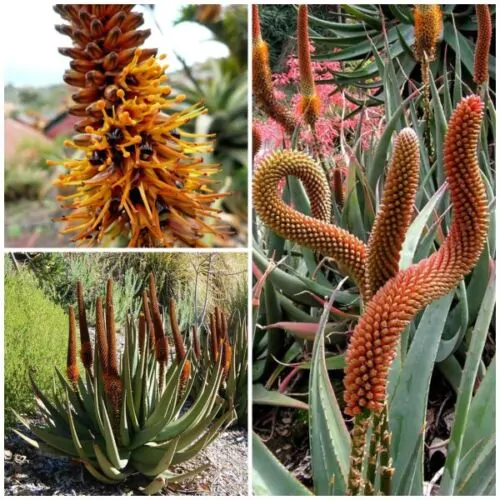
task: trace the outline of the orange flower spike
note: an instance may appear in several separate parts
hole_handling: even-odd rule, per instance
[[[343,207],[345,199],[344,198],[343,184],[342,173],[341,169],[337,167],[334,167],[333,172],[333,190],[336,202],[340,209]]]
[[[224,344],[223,357],[224,355],[223,374],[223,379],[227,379],[231,365],[232,359],[232,348],[229,342],[227,340]]]
[[[85,304],[84,299],[82,283],[78,281],[76,290],[78,310],[81,348],[80,355],[83,366],[92,374],[93,356],[92,346],[91,344],[88,327],[86,316]]]
[[[447,237],[439,249],[429,257],[399,272],[384,285],[372,298],[354,331],[347,351],[344,383],[345,389],[346,413],[353,415],[359,414],[364,408],[376,412],[382,411],[386,390],[388,370],[394,357],[400,334],[423,307],[452,291],[464,276],[469,273],[478,260],[486,241],[488,226],[488,209],[486,193],[481,177],[477,156],[477,147],[483,112],[483,105],[479,96],[473,95],[462,100],[453,112],[449,122],[444,145],[444,163],[452,205],[452,223]]]
[[[174,300],[170,299],[168,304],[168,308],[172,332],[176,354],[178,364],[182,362],[186,356],[186,351],[184,343],[179,327],[177,320],[175,307],[176,305]]]
[[[255,173],[253,181],[253,202],[257,213],[263,222],[279,235],[333,259],[341,269],[355,280],[363,296],[365,292],[365,262],[366,248],[364,243],[356,237],[343,229],[329,223],[331,215],[331,197],[329,184],[323,169],[310,157],[303,152],[283,150],[272,153],[261,162]],[[301,180],[309,198],[313,217],[306,216],[285,204],[279,196],[278,189],[280,181],[288,175],[296,176]]]
[[[398,272],[401,249],[412,217],[415,198],[417,190],[420,167],[420,157],[418,140],[417,136],[413,130],[406,128],[399,133],[396,140],[384,187],[381,204],[372,229],[368,243],[366,272],[367,276],[367,301],[371,298],[384,284]]]
[[[103,305],[101,297],[97,297],[96,302],[96,342],[100,360],[103,374],[106,376],[108,372],[108,347],[105,322],[104,317]]]
[[[474,82],[479,85],[488,82],[489,76],[489,54],[492,36],[492,27],[491,16],[488,4],[478,4],[476,7],[476,12],[478,28],[478,32],[474,60]]]
[[[142,14],[131,12],[133,5],[119,5],[114,9],[101,9],[99,5],[79,5],[69,9],[65,6],[57,6],[56,10],[68,23],[57,27],[58,31],[72,38],[76,47],[60,51],[73,59],[64,80],[69,84],[81,88],[73,97],[76,104],[70,108],[70,113],[83,118],[75,127],[79,134],[65,145],[78,151],[84,159],[63,162],[67,172],[54,181],[57,186],[74,190],[70,195],[60,197],[69,213],[58,220],[66,222],[63,234],[74,233],[73,241],[90,245],[107,244],[120,236],[131,246],[160,246],[171,247],[175,245],[199,246],[205,234],[222,234],[217,210],[211,208],[214,202],[226,194],[213,193],[204,179],[218,172],[219,166],[204,164],[201,154],[213,151],[213,137],[185,132],[183,128],[188,122],[205,113],[206,109],[200,104],[167,115],[166,111],[184,100],[186,96],[171,97],[172,89],[165,84],[163,56],[155,58],[156,50],[138,48],[150,34],[149,30],[135,30],[144,23]],[[182,224],[176,224],[174,213],[182,213]]]
[[[77,361],[77,348],[76,344],[77,340],[76,335],[76,330],[75,315],[73,307],[69,305],[69,338],[68,342],[67,363],[67,375],[68,379],[76,391],[76,389],[79,378],[79,371]]]
[[[284,128],[288,134],[292,135],[297,124],[291,112],[287,108],[275,100],[272,80],[272,76],[269,61],[268,47],[266,43],[262,38],[260,27],[259,6],[253,3],[252,8],[252,88],[257,103],[263,110],[267,114]]]
[[[300,110],[304,117],[305,121],[313,128],[320,113],[320,101],[316,91],[312,69],[310,53],[310,45],[308,33],[308,9],[307,5],[299,5],[297,28],[298,58],[300,77],[300,89],[301,93]]]
[[[164,333],[163,324],[156,291],[156,286],[153,274],[149,273],[149,287],[151,310],[151,314],[155,335],[155,352],[157,361],[161,364],[166,364],[168,361],[168,340]]]
[[[415,57],[420,63],[424,62],[424,54],[428,61],[433,61],[436,56],[436,48],[442,28],[442,13],[440,5],[428,5],[423,4],[415,6],[414,12],[415,44],[414,46]]]
[[[254,123],[252,126],[252,157],[254,158],[261,148],[262,146],[262,137],[260,131],[257,126]]]
[[[217,325],[216,318],[214,313],[210,313],[209,321],[210,323],[210,336],[211,344],[212,362],[217,363],[219,359],[219,349],[217,331]]]
[[[116,340],[116,327],[114,317],[114,310],[112,292],[113,281],[110,278],[107,282],[106,297],[106,328],[107,334],[108,356],[108,365],[109,373],[114,376],[118,375],[118,366]]]

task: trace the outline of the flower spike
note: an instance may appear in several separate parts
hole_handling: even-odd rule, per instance
[[[86,370],[88,370],[91,375],[92,373],[93,359],[93,355],[86,316],[85,303],[84,301],[83,288],[80,280],[77,284],[77,299],[79,322],[81,348],[80,353],[82,363]]]
[[[492,29],[491,16],[488,4],[478,4],[476,7],[476,12],[478,28],[478,31],[476,47],[474,59],[474,82],[479,85],[483,84],[488,82],[489,74],[489,54],[492,35]]]
[[[367,256],[367,297],[368,301],[384,283],[398,272],[400,253],[411,220],[418,183],[420,164],[419,147],[417,135],[413,130],[406,128],[398,134],[384,187],[381,205],[369,238]]]
[[[72,306],[69,306],[69,339],[68,343],[67,364],[67,373],[68,379],[71,383],[74,388],[76,388],[78,382],[79,376],[79,371],[77,363],[76,332],[75,314]]]
[[[269,64],[268,46],[261,36],[259,12],[258,5],[252,4],[252,87],[257,103],[263,110],[267,114],[278,123],[283,126],[287,133],[293,134],[296,126],[296,121],[292,114],[281,104],[277,102],[274,96],[271,71]]]
[[[156,50],[138,48],[150,34],[150,30],[137,30],[143,23],[143,15],[132,11],[133,5],[102,6],[98,5],[58,5],[55,10],[69,23],[55,27],[59,32],[72,38],[73,47],[59,50],[62,54],[71,58],[70,69],[64,75],[65,82],[79,89],[74,95],[70,113],[81,118],[74,127],[78,133],[65,145],[79,153],[63,163],[66,170],[54,184],[72,192],[58,197],[67,213],[58,220],[67,223],[61,233],[73,235],[72,241],[90,246],[110,243],[119,238],[130,247],[203,246],[202,238],[206,235],[224,232],[218,223],[218,210],[211,205],[225,195],[211,191],[209,178],[219,171],[219,165],[205,163],[201,155],[213,151],[213,137],[186,132],[182,127],[208,111],[199,103],[176,112],[175,107],[185,99],[184,95],[172,96],[172,88],[166,84],[164,56],[156,57]],[[59,163],[50,161],[51,166]]]
[[[442,13],[440,5],[426,5],[422,4],[416,6],[414,10],[415,44],[414,48],[415,54],[415,58],[421,63],[426,60],[430,62],[434,60],[436,56],[436,47],[442,28]]]
[[[280,236],[312,249],[334,260],[343,271],[351,276],[358,285],[363,296],[366,288],[365,271],[366,248],[364,243],[349,232],[330,223],[331,211],[331,201],[330,188],[324,171],[313,159],[303,152],[282,150],[271,154],[262,161],[255,173],[253,183],[253,200],[255,209],[261,220]],[[309,198],[313,217],[307,216],[291,208],[282,201],[278,193],[279,182],[288,175],[296,176],[302,181]]]
[[[298,51],[298,58],[300,74],[300,89],[301,93],[300,110],[304,117],[306,122],[313,128],[320,112],[320,101],[316,91],[312,70],[310,51],[310,46],[308,32],[308,9],[307,5],[300,5],[298,13],[297,33]]]
[[[488,224],[488,210],[486,193],[481,177],[476,150],[478,142],[483,112],[483,104],[478,96],[472,95],[462,100],[453,112],[449,122],[444,145],[444,164],[451,198],[453,219],[448,236],[439,249],[429,257],[399,272],[378,291],[369,303],[353,333],[347,353],[344,383],[345,388],[346,414],[359,415],[365,408],[377,413],[381,413],[386,395],[387,375],[401,333],[420,310],[433,301],[449,293],[472,268],[479,258],[486,240]]]

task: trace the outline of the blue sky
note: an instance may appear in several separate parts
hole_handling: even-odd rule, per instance
[[[55,31],[54,25],[63,23],[61,19],[53,10],[51,4],[44,2],[26,2],[15,0],[4,5],[3,40],[11,46],[4,49],[4,84],[12,83],[17,86],[42,86],[63,83],[62,75],[69,66],[69,58],[61,56],[57,51],[58,47],[71,46],[70,39]],[[153,31],[144,47],[159,47],[159,53],[167,54],[167,62],[170,66],[169,71],[174,71],[181,68],[180,64],[173,54],[173,48],[190,65],[196,62],[201,62],[211,57],[222,57],[227,55],[227,48],[218,42],[210,41],[211,33],[205,28],[195,23],[185,23],[172,27],[173,22],[177,16],[180,9],[181,2],[166,1],[156,5],[156,19],[161,28],[161,34],[149,11],[144,11],[139,6],[135,9],[144,13],[145,23],[142,29],[149,28]]]

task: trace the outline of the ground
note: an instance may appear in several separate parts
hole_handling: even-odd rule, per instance
[[[45,456],[25,442],[15,434],[11,432],[6,435],[4,450],[5,476],[4,488],[6,496],[19,495],[34,496],[57,495],[73,496],[78,495],[132,495],[141,493],[139,489],[142,484],[139,477],[131,478],[123,484],[116,486],[110,486],[99,483],[77,461]],[[194,478],[180,484],[169,486],[162,491],[162,495],[240,496],[248,494],[248,441],[246,429],[235,427],[222,432],[219,436],[206,450],[189,462],[177,468],[174,472],[184,472],[208,463],[209,467]]]

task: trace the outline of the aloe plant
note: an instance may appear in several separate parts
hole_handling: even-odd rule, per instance
[[[146,478],[144,492],[150,494],[157,492],[167,484],[178,482],[195,475],[208,465],[203,465],[185,473],[175,474],[169,468],[189,460],[205,449],[232,420],[234,413],[220,392],[229,365],[224,365],[222,358],[203,367],[197,363],[192,350],[186,351],[175,317],[175,305],[172,300],[168,306],[176,356],[170,360],[168,344],[153,277],[150,274],[149,293],[144,292],[143,311],[138,317],[128,316],[124,329],[125,347],[118,363],[112,293],[112,281],[108,283],[105,309],[101,297],[96,299],[96,337],[94,350],[91,346],[81,285],[77,287],[79,324],[81,339],[81,359],[85,371],[81,376],[76,351],[76,328],[75,315],[71,307],[69,314],[69,336],[67,377],[57,369],[53,395],[43,394],[32,377],[31,382],[43,425],[33,424],[17,414],[18,419],[34,434],[35,440],[16,430],[22,438],[42,452],[64,456],[77,460],[99,481],[109,484],[118,484],[132,475],[140,474]],[[203,380],[196,392],[193,388],[195,379]],[[191,404],[186,408],[185,403],[189,399]]]
[[[354,494],[423,494],[428,491],[422,472],[425,456],[424,437],[431,375],[446,379],[457,397],[448,453],[441,480],[435,478],[442,494],[490,494],[494,489],[494,361],[481,360],[495,304],[494,282],[495,230],[493,158],[495,130],[495,112],[487,86],[477,88],[483,99],[484,117],[480,125],[477,116],[474,135],[478,139],[467,158],[477,157],[476,172],[484,186],[489,220],[485,246],[471,274],[451,285],[448,294],[429,305],[413,319],[397,339],[397,346],[379,407],[362,402],[360,409],[353,406],[352,378],[345,377],[346,392],[340,387],[341,369],[353,374],[353,362],[363,356],[357,349],[367,322],[382,301],[378,295],[432,259],[433,252],[446,248],[455,212],[459,214],[461,203],[451,207],[445,173],[451,164],[444,146],[447,130],[454,144],[453,111],[462,108],[464,102],[480,101],[460,79],[461,57],[455,53],[454,74],[444,73],[442,79],[429,78],[430,115],[421,115],[419,106],[426,97],[420,88],[403,99],[394,60],[380,56],[374,44],[369,46],[383,83],[385,123],[380,136],[374,135],[368,148],[363,147],[358,133],[351,144],[342,137],[340,149],[347,162],[342,181],[343,204],[328,189],[318,164],[334,169],[332,158],[322,159],[300,142],[298,128],[309,126],[299,122],[290,138],[291,150],[264,155],[256,167],[253,193],[258,218],[254,218],[253,237],[254,290],[253,311],[254,404],[298,408],[308,410],[313,491],[304,487],[280,464],[258,436],[254,436],[254,492],[261,495]],[[400,177],[400,188],[391,188],[391,173],[398,157],[408,166],[417,153],[416,188],[411,196],[409,217],[400,217],[401,199],[390,201],[415,174]],[[305,398],[287,395],[287,383],[290,378],[308,391]],[[417,148],[412,154],[392,140],[394,132],[407,137]],[[384,241],[389,241],[387,247],[398,250],[385,260],[377,257]],[[357,267],[362,261],[369,270],[367,283]],[[353,427],[341,413],[357,414]],[[387,229],[383,238],[376,237],[378,225]],[[476,420],[479,410],[488,415],[479,425]],[[274,183],[279,176],[286,178],[278,191]],[[396,223],[397,234],[391,233],[391,216]],[[282,202],[273,216],[277,196]],[[472,385],[481,383],[473,397]],[[395,313],[406,308],[394,304]],[[470,210],[481,210],[474,201]],[[388,224],[383,223],[384,202],[386,215]],[[364,388],[367,401],[374,399]],[[428,292],[422,292],[422,297],[430,301]],[[412,290],[405,292],[412,301]]]

